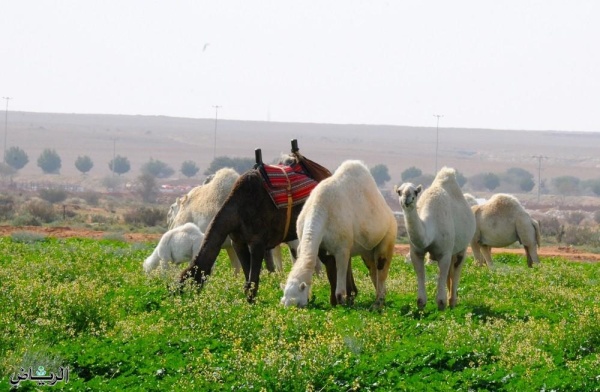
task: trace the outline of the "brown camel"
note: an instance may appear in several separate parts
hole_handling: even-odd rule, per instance
[[[199,254],[190,266],[181,272],[180,283],[192,277],[198,285],[202,286],[211,272],[225,238],[229,235],[241,263],[245,278],[245,291],[249,302],[253,302],[257,294],[263,258],[266,250],[271,249],[283,242],[297,240],[296,221],[304,202],[292,206],[290,212],[285,208],[277,208],[265,186],[257,154],[257,168],[247,171],[238,178],[230,194],[207,228]],[[329,255],[322,254],[322,261],[325,265],[332,292],[330,298],[330,303],[335,304],[336,271],[335,258]],[[350,268],[347,274],[347,284],[351,292],[357,290]],[[298,158],[299,154],[295,156],[292,148],[292,155]]]

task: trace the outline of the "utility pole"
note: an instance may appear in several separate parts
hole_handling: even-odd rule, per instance
[[[115,136],[113,139],[112,137],[113,143],[113,153],[112,168],[112,176],[114,179],[115,175],[115,171],[116,149],[116,142],[117,138]]]
[[[538,205],[540,201],[541,179],[541,165],[542,159],[548,158],[547,157],[540,155],[535,156],[535,155],[531,157],[538,159],[538,181],[537,198]]]
[[[9,97],[4,97],[2,98],[6,100],[5,120],[5,130],[4,141],[4,145],[3,162],[6,163],[7,141],[7,133],[8,125],[7,127],[8,121],[8,110],[9,100],[13,98]]]
[[[440,117],[443,117],[443,115],[435,114],[432,116],[437,117],[436,134],[436,142],[435,161],[435,169],[434,176],[436,176],[438,171],[438,155],[439,135],[439,123]]]
[[[214,105],[213,107],[215,108],[215,118],[214,137],[214,141],[213,158],[213,162],[216,158],[216,154],[217,136],[217,131],[218,113],[218,109],[222,107],[218,105]]]

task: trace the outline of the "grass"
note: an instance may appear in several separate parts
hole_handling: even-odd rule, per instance
[[[578,264],[555,258],[542,259],[541,268],[528,269],[522,255],[495,254],[495,270],[476,267],[469,258],[459,290],[459,304],[455,309],[439,312],[434,302],[436,266],[427,266],[429,302],[423,312],[416,309],[416,280],[412,268],[399,256],[394,260],[390,274],[386,308],[380,312],[369,311],[375,293],[362,262],[353,260],[359,294],[353,307],[329,307],[327,279],[317,277],[314,287],[315,301],[306,309],[284,308],[278,303],[286,274],[262,273],[257,304],[249,305],[244,298],[242,276],[234,277],[223,251],[208,283],[200,293],[187,289],[180,295],[172,295],[168,282],[157,275],[147,278],[140,265],[153,248],[152,244],[129,244],[110,237],[101,240],[36,238],[33,242],[6,237],[0,239],[0,389],[8,390],[11,375],[21,368],[44,366],[49,373],[64,365],[70,368],[69,383],[56,383],[55,390],[112,390],[145,391],[182,390],[351,391],[453,390],[464,391],[600,391],[600,264]],[[21,390],[34,390],[39,387],[29,381],[21,383]]]

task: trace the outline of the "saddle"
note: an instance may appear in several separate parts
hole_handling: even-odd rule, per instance
[[[314,162],[302,156],[299,152],[296,139],[292,140],[292,153],[297,159],[297,163],[290,165],[267,165],[262,162],[262,154],[260,149],[255,150],[256,163],[255,167],[261,174],[263,184],[274,204],[278,209],[287,208],[287,216],[283,239],[286,239],[291,219],[291,211],[292,207],[305,202],[311,192],[321,180],[332,175],[329,170]]]
[[[265,188],[269,194],[273,202],[277,208],[285,208],[303,203],[308,197],[318,182],[307,175],[300,164],[296,164],[292,166],[278,165],[267,165],[263,164],[260,170]]]

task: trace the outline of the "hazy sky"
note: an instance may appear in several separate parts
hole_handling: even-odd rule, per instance
[[[214,105],[220,105],[219,118],[247,120],[435,126],[435,114],[443,114],[439,126],[515,129],[600,131],[600,1],[505,0],[439,1],[250,1],[150,1],[146,0],[58,1],[3,0],[0,4],[0,97],[10,96],[9,111],[162,115],[198,118],[214,118]],[[6,100],[1,100],[0,111],[5,109]]]

